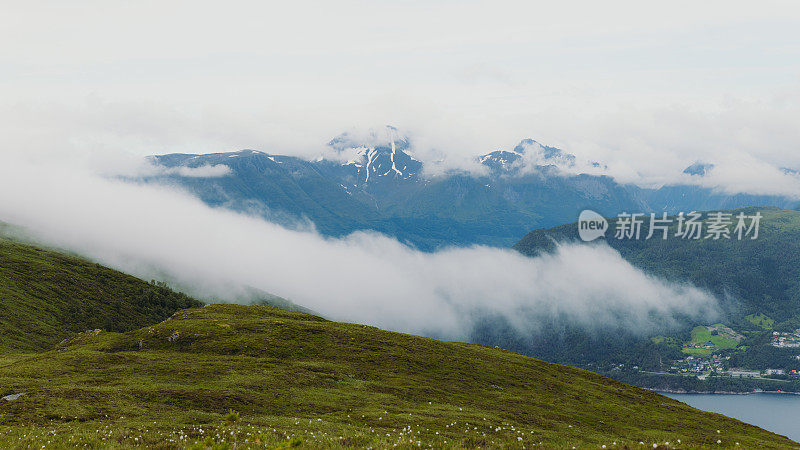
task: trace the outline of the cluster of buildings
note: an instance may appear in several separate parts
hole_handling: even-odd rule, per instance
[[[784,348],[800,348],[800,328],[791,332],[783,332],[773,331],[772,336],[771,345],[775,347]]]
[[[683,344],[683,347],[686,348],[709,349],[715,349],[716,345],[712,342],[710,341],[706,341],[708,342],[693,344]]]
[[[739,368],[728,368],[728,363],[730,356],[712,355],[707,357],[699,356],[688,356],[682,359],[674,361],[670,368],[669,372],[689,375],[694,374],[700,379],[706,379],[709,373],[713,373],[719,376],[728,376],[738,378],[760,378],[779,375],[800,376],[797,370],[790,370],[769,368],[762,370],[755,370]]]
[[[689,373],[724,372],[730,356],[713,355],[706,357],[692,355],[682,359],[674,361],[670,368],[670,372],[687,374]]]
[[[746,378],[758,378],[779,375],[783,375],[798,376],[798,370],[791,370],[787,372],[785,369],[776,369],[770,368],[759,371],[760,370],[754,370],[731,368],[726,374],[733,377]]]

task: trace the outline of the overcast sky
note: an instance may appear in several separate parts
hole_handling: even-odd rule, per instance
[[[189,152],[201,153],[251,148],[276,153],[316,156],[330,138],[342,131],[392,123],[410,136],[418,155],[445,158],[457,167],[467,157],[512,145],[527,137],[609,165],[609,173],[623,181],[658,183],[675,181],[683,168],[698,159],[719,164],[718,183],[748,190],[799,192],[797,180],[783,175],[778,167],[800,167],[800,5],[797,1],[539,2],[401,1],[257,2],[148,1],[124,2],[106,1],[4,2],[0,9],[0,126],[1,150],[53,155]]]

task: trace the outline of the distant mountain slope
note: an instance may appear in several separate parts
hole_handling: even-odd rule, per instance
[[[361,227],[370,221],[381,218],[374,207],[356,199],[336,181],[328,177],[316,164],[293,157],[274,156],[254,151],[200,155],[173,154],[154,157],[156,162],[166,167],[195,167],[225,165],[231,169],[232,176],[208,178],[172,175],[160,181],[177,182],[199,196],[205,202],[213,206],[222,206],[241,211],[253,211],[280,222],[296,221],[305,217],[312,219],[321,233],[334,235]]]
[[[649,217],[644,222],[641,239],[614,239],[616,219],[610,218],[610,229],[606,234],[606,239],[600,239],[590,245],[609,245],[620,252],[626,260],[648,272],[671,280],[689,282],[708,289],[724,301],[728,312],[734,317],[740,318],[749,314],[765,313],[780,323],[800,316],[800,212],[768,208],[744,208],[727,211],[733,217],[742,212],[749,216],[759,212],[762,216],[758,239],[707,239],[693,240],[674,237],[678,222],[673,222],[669,232],[672,237],[666,240],[660,239],[661,232],[657,232],[655,239],[644,240],[649,228]],[[533,230],[513,247],[526,255],[532,256],[553,250],[557,242],[579,242],[576,222],[550,229]],[[708,215],[704,214],[704,230],[708,225]]]
[[[476,340],[503,346],[552,361],[573,363],[640,386],[667,390],[711,392],[750,392],[756,389],[800,392],[800,351],[796,345],[783,345],[778,341],[800,330],[800,212],[768,208],[742,208],[720,212],[733,218],[732,231],[739,213],[749,216],[761,214],[758,239],[753,240],[746,236],[740,241],[734,232],[730,239],[683,239],[676,237],[677,221],[668,229],[669,238],[663,241],[661,229],[656,231],[653,239],[643,239],[649,234],[649,217],[644,220],[640,239],[616,239],[617,218],[610,218],[606,237],[582,245],[611,246],[632,264],[653,275],[679,283],[688,283],[708,290],[719,299],[721,315],[706,323],[687,319],[668,330],[652,330],[645,336],[628,336],[623,333],[608,333],[598,338],[579,330],[566,333],[550,332],[538,341],[530,342],[502,333],[503,328],[497,325],[485,332],[486,338]],[[534,230],[516,244],[515,249],[529,256],[550,252],[558,245],[571,242],[580,243],[577,224],[573,223],[549,229]],[[769,375],[769,369],[788,375],[773,379],[743,380],[724,375],[726,371],[741,367]],[[692,340],[697,330],[711,330],[711,339]],[[719,341],[720,328],[736,339],[725,342]],[[704,238],[710,222],[708,213],[704,213],[702,222]]]
[[[359,137],[343,134],[328,143],[336,158],[311,161],[251,150],[203,155],[174,154],[151,157],[155,163],[172,171],[148,181],[175,184],[184,187],[210,205],[257,213],[279,223],[290,224],[309,218],[324,235],[340,236],[356,230],[376,230],[425,250],[448,245],[484,244],[510,247],[532,228],[554,226],[575,220],[582,209],[590,208],[609,216],[624,211],[664,211],[671,212],[756,206],[796,207],[800,202],[786,197],[723,193],[697,186],[666,186],[659,189],[648,189],[619,183],[607,176],[578,173],[576,156],[526,138],[511,150],[499,150],[477,157],[477,162],[485,168],[484,173],[450,173],[430,177],[423,171],[424,165],[413,156],[408,140],[391,127]],[[209,166],[230,167],[230,175],[205,177],[181,172],[181,168],[202,168]],[[685,172],[688,176],[701,177],[714,166],[694,164]],[[596,162],[585,165],[600,167]]]
[[[532,447],[608,446],[617,448],[671,444],[680,447],[793,448],[797,443],[724,416],[699,411],[677,401],[579,369],[555,365],[494,348],[442,341],[389,332],[361,325],[329,322],[317,317],[256,306],[212,305],[179,312],[160,324],[127,333],[82,333],[54,351],[28,357],[0,358],[0,375],[5,391],[28,393],[11,402],[0,402],[0,444],[31,446],[42,444],[80,446],[102,437],[107,444],[154,446],[170,440],[181,447],[203,442],[205,447],[247,442],[256,447],[302,442],[311,447],[466,447]],[[241,413],[236,436],[222,417],[231,408]]]
[[[680,212],[719,210],[727,210],[750,206],[759,207],[777,207],[783,209],[796,209],[800,204],[797,200],[786,197],[771,195],[760,195],[740,193],[736,194],[729,194],[698,186],[686,185],[668,185],[657,189],[641,189],[638,194],[650,208],[641,212],[666,212],[671,215]],[[637,188],[630,187],[633,191]]]
[[[46,349],[77,332],[98,328],[113,331],[127,331],[158,322],[169,316],[179,309],[200,306],[201,302],[161,286],[148,283],[133,277],[75,257],[0,238],[0,351],[26,351]]]

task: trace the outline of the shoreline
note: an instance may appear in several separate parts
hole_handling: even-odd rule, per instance
[[[702,395],[740,395],[763,394],[790,395],[800,395],[800,392],[776,391],[772,391],[756,390],[744,392],[738,391],[698,391],[674,389],[657,389],[647,388],[648,390],[663,394],[684,394],[695,395],[693,394]]]

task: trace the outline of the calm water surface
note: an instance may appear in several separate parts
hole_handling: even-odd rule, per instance
[[[800,395],[776,394],[768,394],[761,393],[745,395],[706,394],[663,394],[702,410],[723,414],[788,437],[800,443]]]

